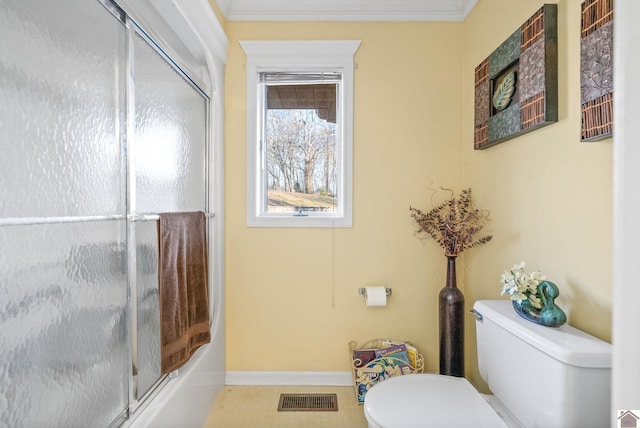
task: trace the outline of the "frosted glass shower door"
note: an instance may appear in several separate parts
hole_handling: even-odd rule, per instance
[[[127,332],[126,178],[120,126],[125,57],[125,27],[98,1],[74,0],[43,1],[39,0],[0,1],[0,426],[19,428],[48,427],[105,427],[126,413],[129,397],[129,336]]]
[[[135,110],[135,138],[132,144],[134,154],[132,167],[135,190],[131,205],[136,214],[155,214],[167,212],[206,211],[207,110],[208,100],[196,87],[143,37],[137,33],[134,38]],[[155,221],[139,221],[134,223],[136,240],[137,351],[138,398],[142,397],[160,378],[160,329],[158,287],[158,241]]]
[[[207,211],[207,166],[208,98],[173,64],[115,4],[105,0],[0,0],[0,427],[23,428],[99,428],[119,425],[138,410],[155,385],[160,385],[160,328],[158,290],[158,240],[155,218],[161,212]]]

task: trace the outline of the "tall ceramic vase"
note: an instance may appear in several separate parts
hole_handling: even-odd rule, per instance
[[[439,294],[439,322],[440,344],[440,374],[455,376],[464,378],[464,294],[457,288],[456,277],[456,256],[447,256],[447,271],[446,284]]]

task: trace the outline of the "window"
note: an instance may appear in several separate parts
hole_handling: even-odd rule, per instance
[[[242,41],[241,45],[247,54],[247,226],[282,227],[350,227],[352,222],[353,57],[360,41]]]

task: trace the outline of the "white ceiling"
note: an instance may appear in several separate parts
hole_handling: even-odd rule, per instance
[[[462,21],[475,5],[478,0],[215,0],[228,21]]]

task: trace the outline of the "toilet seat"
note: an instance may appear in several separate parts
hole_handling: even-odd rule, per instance
[[[365,397],[364,412],[370,428],[423,428],[432,427],[436,428],[449,427],[498,428],[507,426],[504,422],[475,388],[464,378],[433,374],[413,374],[390,378],[377,384],[368,391]]]

